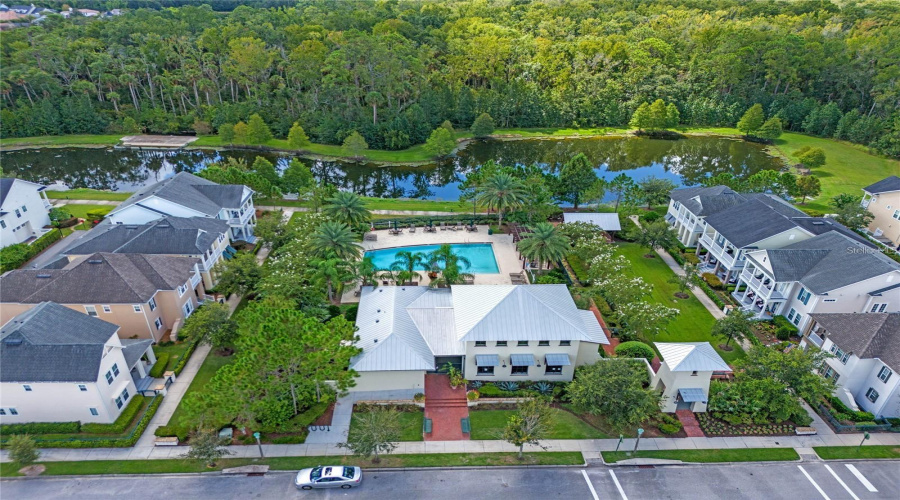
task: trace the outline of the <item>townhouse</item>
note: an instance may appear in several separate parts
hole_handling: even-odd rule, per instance
[[[861,204],[875,217],[867,228],[867,232],[876,240],[896,251],[900,251],[900,176],[891,176],[862,189],[864,193]]]
[[[863,314],[841,313],[812,314],[801,343],[802,347],[814,345],[832,354],[832,358],[827,359],[823,368],[818,372],[822,375],[835,381],[836,386],[835,395],[851,408],[871,412],[877,417],[900,418],[900,377],[896,373],[900,366],[900,312]]]
[[[743,195],[725,186],[720,185],[709,187],[697,187],[677,189],[670,192],[670,200],[665,220],[673,226],[680,242],[687,247],[696,247],[698,241],[706,229],[705,218],[708,216],[746,201]]]
[[[226,221],[229,227],[231,240],[255,243],[256,238],[252,233],[256,223],[256,216],[253,201],[253,192],[249,187],[241,185],[220,185],[186,172],[180,172],[174,176],[141,189],[108,214],[107,219],[113,224],[123,224],[139,225],[168,216],[181,217],[205,217]]]
[[[150,340],[120,340],[119,326],[51,302],[43,302],[14,317],[0,329],[0,419],[0,423],[79,421],[85,423],[113,423],[128,403],[139,391],[137,383],[146,378],[147,369],[156,362]]]
[[[6,322],[43,302],[52,301],[93,317],[97,317],[120,327],[119,334],[122,338],[138,338],[159,341],[168,330],[180,327],[206,296],[199,270],[200,259],[179,256],[103,253],[96,253],[85,257],[80,257],[61,269],[15,270],[0,276],[0,323]]]
[[[0,247],[26,242],[37,238],[49,230],[50,222],[48,213],[51,205],[44,192],[45,186],[34,183],[13,178],[0,178]]]
[[[770,319],[776,315],[784,316],[802,331],[810,323],[810,315],[816,313],[879,313],[900,311],[900,265],[869,244],[836,231],[830,231],[777,249],[755,250],[746,252],[746,265],[741,270],[733,296],[745,310],[754,312],[757,319]]]
[[[362,290],[356,324],[358,328],[358,345],[363,351],[351,361],[350,367],[359,374],[353,391],[385,390],[419,392],[424,389],[424,374],[441,370],[447,363],[461,370],[466,379],[485,381],[544,380],[572,381],[575,366],[597,362],[600,344],[609,344],[595,316],[589,311],[577,309],[565,285],[466,285],[440,289],[412,286],[367,287]]]
[[[232,258],[236,251],[230,245],[230,229],[226,221],[201,217],[191,217],[187,218],[166,216],[157,220],[140,225],[103,223],[93,229],[73,246],[63,251],[63,263],[71,262],[79,258],[99,252],[104,253],[159,255],[169,255],[195,258],[199,260],[198,267],[205,289],[212,289],[215,284],[214,266],[221,261]]]

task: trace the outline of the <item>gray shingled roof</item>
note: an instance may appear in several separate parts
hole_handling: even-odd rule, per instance
[[[890,176],[862,189],[870,193],[875,194],[894,191],[900,191],[900,177],[896,176]]]
[[[7,196],[13,185],[16,179],[14,178],[4,177],[0,179],[0,207],[2,204],[6,200]]]
[[[96,382],[105,344],[118,330],[118,326],[51,302],[44,302],[15,317],[0,329],[0,382]]]
[[[0,277],[0,303],[37,303],[47,301],[70,304],[132,304],[145,303],[159,290],[173,290],[188,281],[199,258],[158,255],[97,253],[76,261],[63,269],[23,270],[12,271]]]
[[[823,234],[830,231],[836,231],[871,248],[877,248],[876,244],[858,234],[831,218],[825,217],[792,217],[791,220],[801,228],[814,235]]]
[[[146,351],[153,343],[153,339],[121,339],[120,341],[123,347],[122,352],[129,370],[143,355]]]
[[[769,237],[776,235],[796,227],[790,217],[808,217],[804,213],[794,208],[779,198],[769,195],[756,194],[748,196],[750,200],[706,217],[707,223],[720,233],[730,242],[738,248],[747,246]]]
[[[900,313],[814,313],[809,315],[826,330],[828,338],[839,347],[846,352],[852,353],[861,358],[878,358],[896,371],[900,369]]]
[[[798,281],[815,293],[822,294],[855,283],[894,271],[900,271],[900,264],[888,258],[879,251],[870,248],[836,231],[831,231],[780,249],[759,251],[749,254],[754,261],[760,262],[763,257],[768,258],[776,281]]]
[[[710,187],[700,187],[682,188],[674,190],[669,194],[671,198],[685,206],[689,211],[698,216],[708,216],[714,214],[731,207],[745,202],[747,198],[742,194],[737,192],[726,186],[719,185]]]
[[[228,233],[228,223],[223,220],[201,217],[182,218],[178,217],[165,217],[143,225],[124,225],[112,224],[97,226],[81,239],[80,243],[65,251],[65,255],[86,255],[98,252],[149,254],[187,255],[201,255],[210,248],[219,235]]]
[[[112,213],[120,212],[123,208],[139,203],[144,200],[154,196],[171,201],[214,217],[222,208],[240,208],[244,186],[240,185],[220,185],[186,172],[180,172],[174,176],[141,189],[118,206]]]

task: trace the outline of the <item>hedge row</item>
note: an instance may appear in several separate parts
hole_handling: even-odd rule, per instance
[[[719,308],[724,308],[725,303],[706,282],[701,280],[696,284]]]
[[[161,378],[166,369],[169,361],[170,355],[169,353],[163,353],[157,356],[157,361],[151,369],[149,373],[150,377],[155,378]]]
[[[497,215],[489,215],[479,214],[475,216],[462,214],[456,215],[434,216],[417,216],[401,217],[386,219],[378,219],[371,222],[378,229],[392,228],[395,221],[397,225],[400,229],[405,229],[411,224],[415,224],[420,228],[432,221],[438,227],[442,221],[447,225],[451,223],[455,224],[460,222],[467,226],[473,219],[476,224],[489,224],[496,223],[497,219]]]
[[[4,273],[11,270],[17,269],[48,247],[61,239],[62,235],[61,231],[55,230],[47,233],[39,238],[31,244],[22,243],[6,246],[0,250],[0,273]]]
[[[196,341],[191,341],[191,343],[186,350],[175,366],[172,371],[174,372],[176,376],[180,374],[184,368],[197,346],[198,342]]]
[[[177,437],[181,443],[181,441],[185,441],[189,434],[189,430],[186,426],[172,425],[165,425],[157,428],[154,433],[156,437]]]
[[[73,422],[56,422],[34,423],[10,424],[0,425],[0,435],[8,435],[27,434],[31,435],[52,434],[62,434],[77,433],[81,431],[81,423],[77,421]]]
[[[81,432],[89,434],[118,434],[126,432],[134,419],[143,406],[143,397],[134,397],[113,424],[105,424],[89,423],[81,425]]]
[[[158,395],[151,403],[143,416],[128,438],[89,440],[53,441],[52,446],[58,448],[100,448],[113,447],[122,448],[134,446],[141,436],[152,418],[155,414],[164,397]]]

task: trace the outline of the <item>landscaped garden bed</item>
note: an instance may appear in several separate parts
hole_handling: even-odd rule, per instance
[[[518,382],[512,381],[492,382],[472,381],[468,383],[467,390],[478,392],[478,399],[485,399],[498,398],[502,399],[543,396],[547,397],[558,398],[564,392],[565,382],[541,381],[526,381]]]
[[[721,419],[716,418],[708,413],[697,413],[696,415],[702,431],[708,436],[713,437],[744,436],[769,436],[794,435],[797,426],[791,422],[785,421],[780,423],[748,424],[731,424]]]
[[[358,425],[357,415],[361,413],[365,413],[382,408],[397,411],[396,417],[397,417],[401,431],[399,441],[423,441],[423,431],[424,412],[422,408],[416,405],[411,404],[401,405],[378,405],[372,404],[358,403],[354,405],[351,421],[349,433],[353,434],[356,426]]]
[[[890,430],[892,426],[890,421],[883,419],[876,419],[872,413],[864,411],[855,411],[846,406],[841,400],[836,397],[831,396],[823,399],[816,407],[817,411],[830,426],[837,432],[861,432],[884,431]]]

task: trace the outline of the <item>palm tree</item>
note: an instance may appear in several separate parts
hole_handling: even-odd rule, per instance
[[[429,255],[428,263],[430,268],[433,272],[440,272],[439,276],[431,281],[429,286],[434,287],[465,283],[466,280],[475,277],[470,273],[464,272],[460,269],[472,267],[469,259],[453,252],[452,247],[448,244],[444,244]]]
[[[345,223],[352,226],[370,221],[371,213],[365,206],[365,202],[356,194],[348,191],[339,191],[332,197],[325,199],[326,203],[323,209],[324,214],[331,218],[332,220]]]
[[[411,282],[415,278],[421,279],[421,274],[414,270],[418,267],[424,267],[425,263],[425,255],[421,253],[415,253],[408,251],[401,251],[396,254],[396,260],[391,264],[390,269],[395,274],[396,280],[401,283]]]
[[[315,269],[314,277],[326,286],[326,291],[328,300],[333,303],[342,293],[344,283],[353,280],[353,274],[351,266],[346,260],[333,256],[328,258],[314,259],[310,261],[310,265]]]
[[[353,275],[353,281],[363,287],[370,286],[377,288],[378,284],[378,278],[382,271],[376,267],[373,261],[372,257],[364,257],[353,266],[351,270]]]
[[[519,207],[523,202],[525,195],[525,191],[523,183],[518,179],[507,173],[500,172],[485,180],[485,182],[479,187],[479,191],[476,196],[476,200],[490,209],[496,209],[498,213],[498,225],[502,225],[502,217],[505,210]]]
[[[518,250],[525,257],[531,260],[537,261],[540,269],[542,263],[561,260],[570,251],[570,241],[568,237],[564,235],[553,225],[545,222],[536,224],[533,228],[533,232],[526,235],[518,243]]]
[[[359,258],[363,247],[356,241],[356,236],[347,224],[339,222],[328,221],[321,224],[312,235],[310,242],[310,250],[314,257],[327,258],[335,257],[346,260],[354,260]]]

